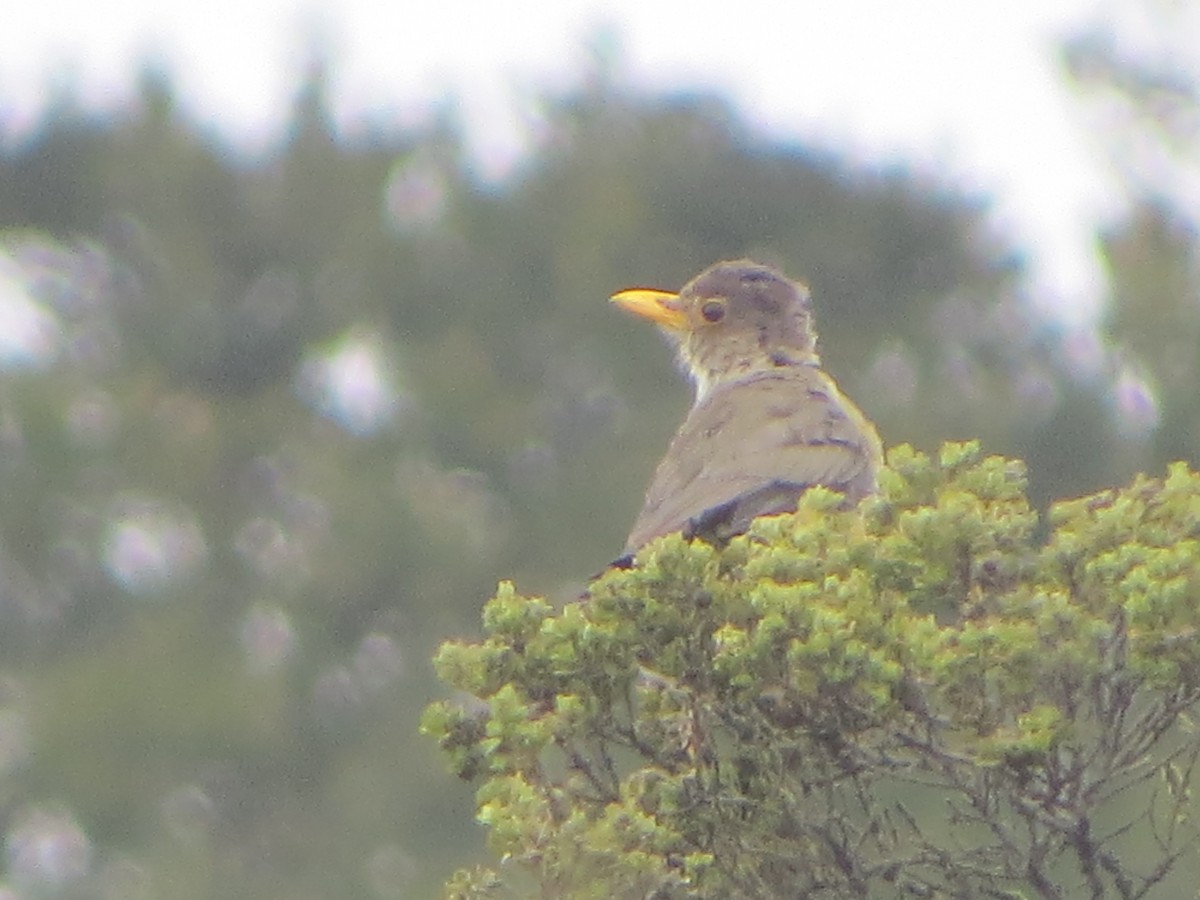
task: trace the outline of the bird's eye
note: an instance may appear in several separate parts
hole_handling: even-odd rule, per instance
[[[702,316],[707,322],[714,323],[721,321],[725,315],[725,305],[722,301],[716,300],[709,300],[702,305],[700,311]]]

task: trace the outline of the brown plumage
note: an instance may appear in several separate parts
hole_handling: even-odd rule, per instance
[[[655,537],[677,531],[721,540],[745,530],[754,517],[793,511],[801,492],[815,484],[844,492],[851,503],[872,492],[883,452],[874,427],[820,368],[808,291],[770,268],[745,259],[715,264],[688,283],[678,294],[650,289],[629,289],[612,296],[615,303],[659,325],[675,341],[679,360],[696,386],[696,401],[654,474],[643,506],[624,548],[630,554]]]

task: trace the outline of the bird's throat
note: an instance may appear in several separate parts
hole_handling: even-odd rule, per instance
[[[710,345],[697,348],[683,342],[679,347],[679,362],[695,389],[694,406],[698,405],[718,389],[751,380],[778,375],[781,369],[796,366],[819,366],[819,359],[814,352],[782,347],[767,352],[757,347],[743,348]]]

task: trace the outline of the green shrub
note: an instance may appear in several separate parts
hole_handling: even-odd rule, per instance
[[[644,897],[1135,897],[1165,883],[1175,862],[1197,846],[1187,798],[1200,742],[1186,726],[1200,695],[1200,477],[1178,463],[1162,481],[1140,478],[1127,488],[1056,504],[1042,520],[1027,502],[1023,464],[981,454],[976,444],[954,444],[933,459],[902,446],[891,451],[878,495],[847,511],[836,494],[812,489],[794,515],[765,518],[723,548],[670,536],[647,545],[631,569],[608,571],[591,585],[588,599],[559,608],[503,585],[484,610],[484,640],[444,643],[435,661],[441,679],[472,699],[431,704],[421,727],[440,742],[458,775],[478,782],[478,814],[502,867],[460,872],[447,887],[447,896]]]

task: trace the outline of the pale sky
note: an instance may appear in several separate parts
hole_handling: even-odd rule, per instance
[[[0,117],[28,123],[50,87],[70,74],[93,105],[112,108],[130,93],[138,59],[165,59],[189,111],[236,142],[255,149],[269,142],[288,104],[309,35],[317,25],[332,34],[335,68],[334,103],[347,124],[368,110],[412,122],[449,90],[458,95],[471,127],[478,164],[486,175],[501,177],[521,149],[522,121],[528,98],[544,86],[562,86],[578,73],[585,42],[602,27],[614,32],[624,69],[635,84],[661,88],[705,87],[727,91],[751,121],[779,137],[810,139],[862,161],[908,159],[935,166],[955,182],[994,195],[996,226],[1017,233],[1034,266],[1030,292],[1037,304],[1076,321],[1099,302],[1105,286],[1092,241],[1095,223],[1118,209],[1115,182],[1057,68],[1055,49],[1062,36],[1098,17],[1107,0],[1017,0],[995,5],[951,0],[743,0],[739,3],[671,0],[542,0],[406,2],[399,0],[128,0],[109,5],[86,0],[26,4],[0,28]]]

